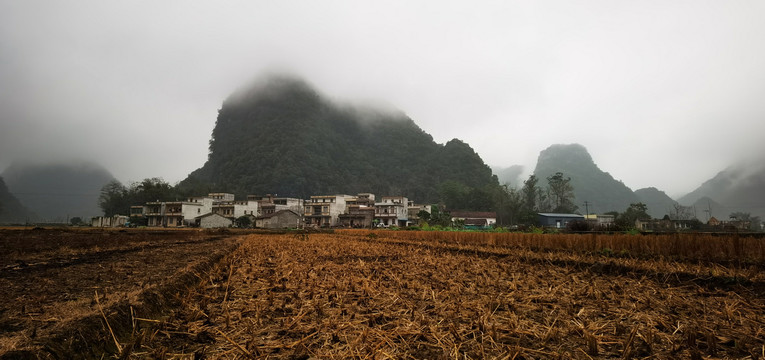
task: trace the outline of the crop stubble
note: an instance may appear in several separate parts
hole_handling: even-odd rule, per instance
[[[228,269],[199,288],[163,326],[185,335],[184,339],[172,341],[172,336],[148,340],[134,357],[171,353],[182,357],[239,358],[576,358],[763,358],[765,339],[763,277],[759,265],[740,266],[616,257],[565,251],[540,251],[506,246],[466,244],[457,240],[437,242],[415,238],[388,237],[394,232],[343,232],[333,234],[289,235],[249,235],[227,261]]]

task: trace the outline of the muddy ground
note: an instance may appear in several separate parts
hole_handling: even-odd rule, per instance
[[[108,316],[116,316],[118,312],[132,312],[133,319],[149,315],[138,311],[150,312],[160,315],[172,304],[172,288],[177,287],[179,292],[184,288],[183,275],[221,259],[234,247],[236,241],[226,234],[193,230],[172,231],[74,229],[37,229],[16,230],[0,229],[0,327],[0,358],[47,357],[98,357],[98,352],[111,351],[109,342],[103,344],[104,324],[101,309]],[[126,325],[114,322],[115,331],[126,332]]]

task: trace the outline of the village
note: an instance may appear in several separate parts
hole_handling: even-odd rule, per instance
[[[183,227],[218,228],[237,226],[269,229],[337,227],[356,228],[375,228],[404,227],[418,225],[421,212],[431,213],[432,206],[416,204],[404,196],[384,196],[378,199],[371,193],[362,193],[355,195],[323,195],[311,196],[308,200],[272,195],[248,195],[245,200],[237,200],[232,193],[211,193],[206,196],[188,198],[184,201],[157,201],[144,204],[131,206],[129,216],[117,215],[110,217],[99,216],[91,218],[91,225],[95,227],[112,227],[140,225],[150,227],[178,228]],[[490,228],[496,224],[496,212],[486,212],[452,211],[450,215],[452,220],[474,228]]]
[[[91,227],[134,227],[138,226],[172,228],[196,227],[201,228],[226,228],[230,227],[272,229],[327,228],[400,228],[423,225],[421,217],[431,215],[434,206],[415,203],[404,196],[384,196],[378,199],[373,193],[360,193],[356,195],[318,195],[305,199],[268,195],[249,195],[243,200],[237,200],[233,193],[210,193],[206,196],[191,197],[181,201],[157,201],[131,206],[129,216],[117,215],[110,217],[99,216],[91,218]],[[750,228],[750,223],[739,219],[719,220],[713,217],[704,224],[695,219],[674,219],[666,216],[661,219],[639,218],[635,220],[634,229],[643,232],[714,231],[744,231]],[[615,219],[613,214],[591,214],[537,213],[537,226],[541,228],[579,230],[609,230],[613,228]],[[498,226],[496,212],[484,212],[452,210],[448,212],[450,223],[464,229],[485,230]],[[584,224],[586,228],[575,228],[579,224]]]

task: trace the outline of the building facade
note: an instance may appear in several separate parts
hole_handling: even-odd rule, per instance
[[[353,197],[348,195],[324,195],[322,196],[311,196],[310,200],[304,206],[304,218],[306,226],[317,227],[327,227],[339,225],[339,216],[345,212],[346,206],[346,200]]]
[[[383,227],[394,226],[398,226],[402,227],[407,226],[408,216],[408,207],[409,203],[407,198],[402,196],[388,196],[386,197],[382,197],[380,202],[375,202],[375,215],[374,219],[378,225]]]

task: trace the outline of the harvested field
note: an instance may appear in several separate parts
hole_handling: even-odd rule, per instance
[[[0,353],[7,357],[161,359],[456,358],[536,359],[647,358],[662,359],[765,358],[765,264],[752,258],[740,262],[727,255],[718,261],[685,255],[595,251],[597,244],[627,244],[638,250],[633,242],[642,238],[532,237],[533,244],[488,236],[382,231],[339,231],[335,233],[251,234],[231,237],[195,231],[129,232],[28,231],[24,233],[2,232],[2,248],[13,257],[2,259],[3,306],[0,315]],[[576,241],[594,243],[593,248],[576,248]],[[722,239],[716,246],[742,243]],[[666,251],[653,242],[649,251]]]
[[[170,288],[183,285],[183,274],[226,256],[234,247],[235,241],[219,234],[196,231],[80,230],[57,229],[13,230],[0,230],[0,296],[0,357],[13,358],[31,355],[67,358],[73,357],[99,357],[105,351],[113,351],[114,343],[110,341],[103,342],[103,335],[110,336],[103,325],[99,308],[112,315],[127,311],[147,316],[147,312],[162,312],[172,302]],[[113,330],[118,333],[126,326],[115,321]]]
[[[487,358],[510,359],[561,358],[585,359],[598,358],[742,358],[763,359],[765,350],[765,274],[760,263],[741,265],[610,256],[597,253],[534,250],[522,247],[470,244],[397,237],[403,232],[347,232],[332,234],[288,235],[248,235],[217,272],[189,293],[175,313],[159,322],[151,336],[144,336],[129,356],[137,359],[150,357],[247,359],[366,358]]]

